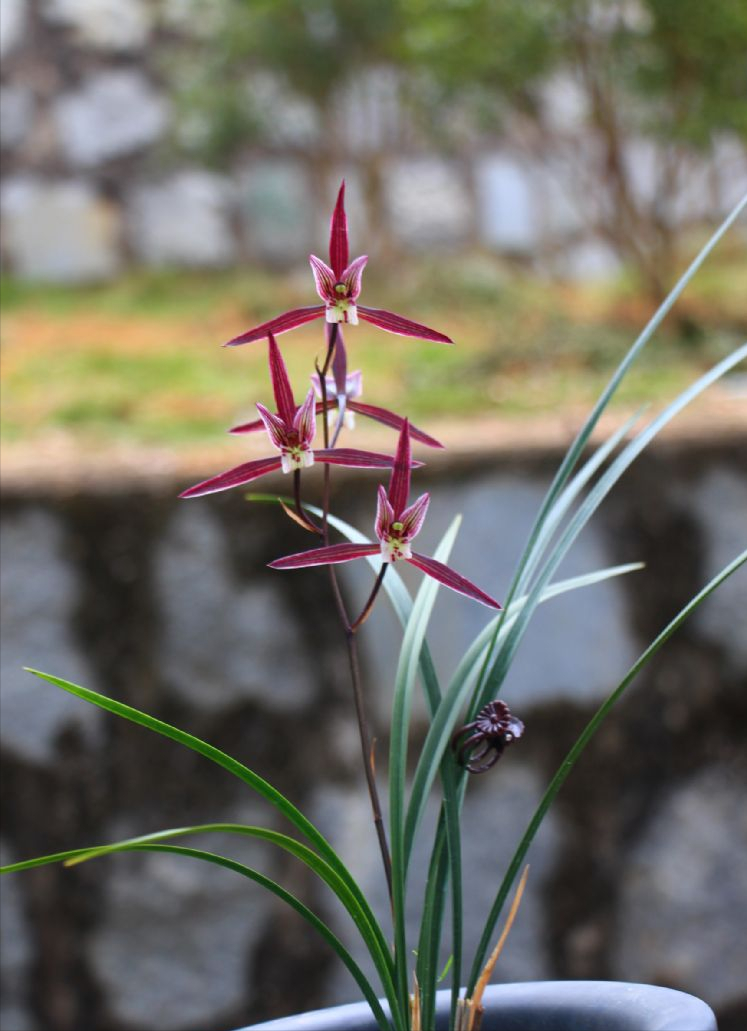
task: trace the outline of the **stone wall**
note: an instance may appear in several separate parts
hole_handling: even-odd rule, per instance
[[[309,144],[321,131],[308,104],[283,94],[272,79],[256,76],[251,87],[273,114],[261,145],[218,173],[197,164],[176,147],[175,104],[158,69],[173,43],[198,31],[207,6],[190,0],[2,0],[0,34],[3,61],[0,94],[0,141],[4,182],[0,199],[3,268],[22,278],[63,282],[105,280],[134,265],[219,268],[247,258],[287,265],[318,243],[335,183],[322,184],[309,159]],[[592,207],[588,186],[567,154],[547,153],[528,158],[506,141],[469,146],[469,157],[456,160],[425,151],[404,126],[395,72],[374,67],[348,84],[333,116],[343,143],[334,180],[344,173],[350,182],[351,211],[358,210],[368,163],[376,159],[383,194],[375,220],[394,246],[418,250],[478,244],[534,263],[538,269],[581,277],[607,275],[618,266],[614,251],[589,229]],[[711,161],[689,161],[681,192],[665,201],[682,221],[719,219],[742,195],[747,163],[742,146],[724,137]],[[548,82],[546,101],[550,118],[571,138],[582,123],[585,110],[571,79]],[[657,151],[642,140],[633,144],[629,155],[633,200],[650,206],[657,187]],[[591,168],[598,158],[591,143],[581,165]]]
[[[89,685],[203,736],[272,781],[320,824],[385,914],[386,907],[352,724],[344,647],[322,573],[274,574],[265,563],[305,541],[271,509],[248,507],[237,495],[177,502],[178,484],[82,487],[56,496],[40,487],[7,491],[2,507],[2,854],[5,861],[180,825],[220,820],[283,825],[229,774],[183,748],[101,712],[21,672],[29,664]],[[747,902],[745,787],[747,574],[742,570],[688,622],[632,687],[569,780],[533,848],[528,893],[498,970],[499,979],[608,978],[656,982],[699,993],[718,1010],[721,1029],[743,1027],[747,1016],[743,963]],[[355,997],[355,986],[296,916],[237,875],[179,857],[131,854],[72,868],[43,868],[2,879],[3,1031],[206,1031]],[[474,940],[498,879],[552,771],[597,705],[677,608],[744,546],[747,470],[743,440],[684,447],[663,444],[639,460],[575,548],[560,576],[631,560],[645,560],[647,570],[549,602],[538,614],[502,694],[527,724],[526,736],[490,774],[473,780],[464,816],[468,939]],[[432,548],[457,507],[465,517],[453,564],[500,596],[558,456],[548,452],[453,466],[426,484],[433,496],[423,551]],[[251,841],[220,836],[199,843],[266,871],[318,909],[348,941],[353,939],[337,906],[295,862]],[[362,633],[365,689],[383,758],[391,691],[393,619],[382,602]],[[429,640],[445,678],[460,650],[486,619],[484,610],[448,593],[438,603]],[[364,497],[341,512],[365,528],[372,515]],[[350,599],[361,598],[370,578],[364,569],[344,583]],[[424,844],[414,857],[413,908],[427,859]]]

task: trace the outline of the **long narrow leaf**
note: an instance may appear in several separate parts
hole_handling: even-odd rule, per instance
[[[430,727],[421,751],[413,780],[405,831],[406,849],[412,849],[415,830],[420,819],[442,755],[455,728],[456,720],[464,705],[472,682],[501,617],[497,616],[479,633],[465,654],[453,677]],[[597,571],[563,581],[545,588],[539,599],[541,603],[567,592],[642,568],[639,562]],[[501,626],[498,640],[506,636],[518,617],[526,601],[525,597],[513,602]]]
[[[413,825],[411,815],[418,805],[424,805],[430,785],[422,782],[432,775],[433,765],[441,754],[440,770],[444,796],[425,888],[417,970],[420,989],[423,1027],[433,1026],[438,957],[445,902],[445,887],[448,878],[451,883],[452,915],[452,994],[451,1021],[454,1026],[461,981],[462,943],[462,883],[459,815],[467,779],[460,776],[445,745],[453,729],[459,708],[478,666],[504,613],[500,614],[480,633],[465,657],[468,666],[460,665],[440,706],[431,711],[433,721],[421,753],[412,788],[405,831],[406,847],[412,848]],[[567,591],[641,568],[641,563],[636,563],[600,571],[552,585],[543,592],[543,601]],[[516,599],[500,632],[506,632],[518,614],[525,599]]]
[[[745,194],[706,243],[644,328],[621,362],[569,448],[555,475],[536,516],[507,593],[505,603],[506,609],[526,583],[525,570],[536,551],[537,544],[554,505],[572,472],[599,420],[628,370],[651,338],[697,271],[722,238],[747,207],[747,194]],[[481,676],[482,682],[492,660],[493,648],[490,648],[484,672]],[[486,697],[490,692],[486,690],[480,693]]]
[[[706,259],[747,207],[747,194],[745,194],[706,243],[645,326],[615,371],[567,452],[550,486],[538,513],[517,571],[516,582],[520,582],[523,562],[529,554],[551,508],[574,468],[600,418],[629,369],[647,344]]]
[[[680,611],[645,650],[592,717],[558,768],[535,812],[512,859],[489,914],[476,952],[466,994],[471,995],[480,973],[503,905],[530,846],[548,810],[566,779],[586,747],[606,717],[638,674],[680,626],[718,586],[747,562],[747,549],[723,569],[694,597]]]
[[[547,545],[558,528],[563,517],[573,504],[584,488],[640,418],[641,410],[629,418],[603,442],[570,480],[557,497],[541,527],[531,553],[528,557],[518,585],[518,590],[522,590],[529,581]]]
[[[367,905],[363,893],[343,862],[321,832],[282,794],[265,780],[237,760],[199,738],[123,703],[55,676],[28,668],[29,672],[70,693],[103,709],[144,727],[187,747],[222,767],[248,785],[280,812],[312,843],[353,893],[361,905]]]
[[[722,376],[747,358],[747,344],[743,344],[729,356],[717,364],[684,391],[630,441],[592,488],[556,543],[551,554],[530,591],[526,603],[503,645],[497,658],[472,706],[473,711],[485,704],[500,687],[543,589],[583,528],[614,485],[635,459],[673,418],[706,389]]]
[[[417,982],[420,992],[421,1023],[423,1028],[435,1027],[435,994],[438,981],[438,962],[446,900],[446,887],[449,875],[449,863],[446,848],[447,831],[445,824],[446,815],[442,806],[430,861],[424,894],[417,957]],[[454,973],[454,990],[459,988],[459,975]]]
[[[389,784],[390,810],[390,841],[392,860],[392,894],[395,944],[395,968],[398,985],[406,996],[409,978],[405,915],[407,860],[404,849],[404,839],[407,752],[412,696],[422,646],[439,586],[438,582],[427,577],[421,584],[405,630],[396,677],[390,732]],[[461,523],[461,517],[455,517],[436,551],[439,560],[447,559]]]
[[[113,854],[119,852],[139,851],[174,854],[211,863],[236,872],[260,885],[289,905],[327,941],[350,972],[372,1010],[381,1031],[393,1031],[393,1025],[384,1012],[373,988],[363,972],[342,943],[324,922],[302,902],[272,879],[239,862],[208,851],[173,845],[134,842],[105,848],[100,854]],[[80,855],[82,850],[74,850],[70,855]]]
[[[177,837],[206,833],[230,833],[256,838],[279,847],[301,861],[318,876],[332,890],[351,917],[362,938],[380,976],[387,997],[391,998],[394,994],[389,953],[385,937],[366,900],[358,897],[330,864],[307,846],[282,833],[261,827],[230,823],[212,823],[164,830],[106,845],[43,857],[2,868],[0,874],[61,861],[70,866],[119,851],[125,846],[163,842]]]

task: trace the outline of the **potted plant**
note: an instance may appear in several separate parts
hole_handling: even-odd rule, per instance
[[[527,875],[525,860],[539,826],[583,750],[638,673],[704,599],[747,560],[747,551],[737,556],[669,622],[624,675],[568,751],[522,835],[489,910],[475,955],[463,955],[460,811],[472,777],[486,775],[524,734],[523,721],[499,696],[518,646],[537,606],[553,596],[633,571],[635,563],[561,581],[553,580],[561,560],[621,475],[676,413],[747,356],[745,344],[698,379],[645,425],[632,418],[588,455],[590,436],[625,374],[712,248],[747,204],[746,197],[700,253],[625,356],[567,452],[541,506],[501,602],[447,564],[460,522],[455,518],[433,556],[416,552],[414,543],[428,510],[429,495],[410,498],[411,478],[421,462],[413,459],[412,444],[438,449],[438,441],[403,415],[361,400],[361,374],[348,369],[344,332],[362,319],[389,333],[426,340],[429,345],[452,345],[448,336],[403,316],[359,303],[366,256],[350,260],[343,182],[332,214],[328,263],[313,255],[310,260],[320,304],[284,313],[233,338],[228,346],[266,343],[276,411],[258,403],[258,419],[233,428],[236,434],[267,432],[269,456],[233,467],[183,491],[183,499],[244,487],[273,471],[287,473],[292,487],[286,496],[251,494],[249,500],[272,502],[309,533],[310,547],[298,553],[269,558],[278,571],[320,566],[319,590],[331,590],[348,650],[351,691],[376,844],[389,897],[393,942],[350,871],[319,829],[287,798],[255,771],[203,740],[114,699],[34,669],[32,673],[87,702],[177,742],[224,768],[286,818],[293,833],[235,823],[175,828],[111,844],[83,847],[6,866],[5,873],[56,862],[72,865],[124,851],[166,852],[227,868],[259,884],[293,908],[332,948],[358,985],[362,1004],[256,1026],[292,1028],[380,1028],[384,1031],[418,1031],[435,1027],[471,1031],[481,1027],[714,1028],[713,1014],[703,1002],[665,988],[597,982],[488,986],[518,908]],[[175,841],[211,831],[249,836],[289,853],[322,880],[339,899],[370,955],[377,980],[370,979],[329,925],[274,879],[231,858]],[[394,693],[388,763],[389,821],[385,826],[356,642],[372,609],[386,594],[403,626]],[[466,651],[449,683],[440,681],[426,641],[429,618],[441,585],[490,610],[493,616]],[[371,491],[371,536],[337,518],[329,503],[333,467],[385,470],[388,482]],[[298,404],[277,340],[278,336],[312,320],[321,320],[326,330],[323,360],[315,365],[310,388]],[[441,809],[433,841],[417,942],[409,941],[405,919],[410,859],[428,801],[437,790]],[[391,453],[371,452],[338,444],[352,413],[381,422],[397,434]],[[338,564],[365,560],[373,570],[370,594],[359,612],[349,612],[337,579]],[[411,775],[408,748],[411,707],[418,678],[422,685],[431,723]],[[304,501],[304,481],[315,464],[323,467],[323,502],[318,508]],[[409,563],[425,575],[413,599],[398,574],[398,563]],[[450,917],[448,974],[452,990],[436,990],[446,974],[439,967],[447,910]],[[320,420],[322,447],[313,447]],[[499,935],[499,922],[510,899],[510,908]]]

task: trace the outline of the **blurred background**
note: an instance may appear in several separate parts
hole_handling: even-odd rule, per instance
[[[219,344],[283,310],[316,302],[307,254],[326,255],[329,216],[341,178],[346,180],[352,256],[368,253],[363,303],[400,312],[453,336],[455,348],[395,337],[363,324],[347,334],[352,367],[364,369],[365,400],[405,412],[448,445],[447,457],[428,455],[421,481],[434,497],[422,551],[434,546],[457,508],[467,522],[454,564],[501,597],[558,457],[622,355],[698,249],[747,188],[747,5],[737,0],[249,0],[4,0],[0,3],[2,220],[3,861],[189,822],[268,819],[265,812],[204,763],[29,680],[20,667],[31,664],[125,699],[229,749],[312,811],[374,893],[379,879],[369,853],[339,631],[312,572],[280,578],[265,565],[304,535],[236,496],[176,503],[183,486],[241,461],[264,445],[224,434],[270,396],[262,344],[226,351]],[[703,609],[621,707],[538,842],[529,894],[500,978],[607,977],[663,983],[700,993],[718,1009],[722,1029],[747,1021],[741,958],[747,910],[744,742],[747,659],[743,626],[747,587],[742,573]],[[139,856],[69,870],[46,869],[2,881],[2,1031],[223,1028],[355,995],[296,919],[227,874]],[[744,544],[747,503],[745,373],[718,384],[630,474],[560,572],[569,575],[621,561],[646,560],[646,571],[549,606],[525,644],[505,695],[531,729],[525,744],[473,790],[474,926],[548,776],[590,713],[669,617]],[[697,277],[619,391],[608,426],[649,402],[659,406],[746,337],[747,228],[743,217]],[[391,622],[383,607],[373,617],[363,659],[381,749],[386,747]],[[434,635],[446,674],[484,617],[453,598],[440,601]],[[280,339],[300,399],[322,340],[319,322]],[[330,902],[296,870],[254,847],[225,843],[240,858],[274,870],[341,924]],[[341,477],[335,507],[367,530],[375,486],[351,497]],[[353,444],[389,449],[391,432],[358,426]],[[363,570],[344,584],[353,602],[368,591]]]

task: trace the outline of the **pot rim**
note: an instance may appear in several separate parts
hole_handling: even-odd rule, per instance
[[[578,1027],[580,1019],[592,1031],[717,1031],[715,1016],[709,1006],[696,996],[674,989],[652,985],[614,981],[539,981],[491,985],[486,989],[483,999],[488,1020],[492,1009],[500,1009],[503,1027],[508,1031],[535,1031],[539,1027],[551,1028],[556,1031]],[[377,1026],[366,1002],[357,1002],[276,1019],[249,1026],[240,1031],[376,1031]],[[450,1006],[450,989],[437,992],[437,1014],[447,1014]],[[389,1013],[388,1005],[383,1001],[384,1012]],[[484,1031],[489,1031],[488,1025],[483,1023]]]

